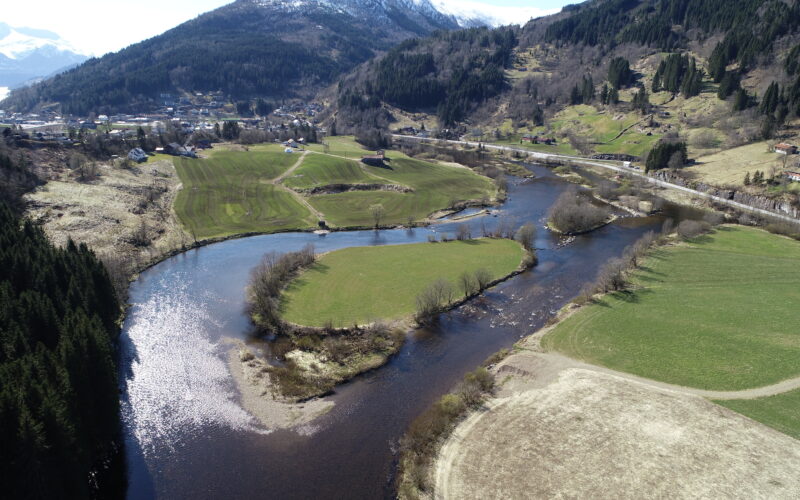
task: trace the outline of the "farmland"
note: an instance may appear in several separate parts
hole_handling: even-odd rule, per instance
[[[277,145],[251,147],[249,151],[225,149],[215,150],[208,158],[196,159],[178,158],[173,161],[184,186],[175,203],[176,211],[187,230],[198,238],[210,238],[257,232],[262,233],[293,229],[301,230],[315,227],[319,218],[323,218],[333,227],[370,227],[375,224],[369,207],[380,203],[383,207],[382,225],[401,224],[425,219],[434,212],[468,201],[489,203],[497,197],[497,189],[489,178],[480,176],[468,168],[435,162],[417,160],[396,152],[389,152],[385,167],[368,166],[356,160],[368,153],[350,137],[326,138],[327,145],[310,145],[307,155],[287,154]],[[333,184],[348,186],[357,184],[392,185],[395,190],[358,191],[309,195],[306,190]]]
[[[689,243],[657,250],[633,278],[635,290],[610,295],[567,318],[542,340],[547,349],[559,351],[577,359],[669,383],[706,389],[737,390],[768,385],[800,375],[800,335],[794,325],[800,324],[800,313],[795,306],[800,300],[800,247],[796,242],[755,229],[740,227],[723,227],[714,234]]]

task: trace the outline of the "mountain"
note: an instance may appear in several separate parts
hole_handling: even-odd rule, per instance
[[[485,26],[490,27],[497,27],[507,25],[524,25],[531,19],[557,13],[560,9],[543,9],[535,7],[497,6],[479,2],[464,0],[432,0],[432,4],[439,12],[453,17],[460,26],[464,28]]]
[[[79,67],[28,88],[15,91],[3,103],[4,109],[29,110],[45,104],[59,103],[63,113],[81,115],[95,112],[136,111],[157,105],[159,94],[198,91],[221,91],[233,99],[311,97],[320,89],[334,82],[339,75],[405,39],[459,27],[454,17],[440,13],[428,0],[240,0],[200,16],[160,35],[103,57],[91,59]]]
[[[82,55],[68,43],[53,32],[28,28],[12,27],[4,23],[0,23],[0,87],[13,87],[36,79],[50,76],[55,73],[81,63],[88,59]]]
[[[629,119],[653,109],[647,94],[666,91],[688,100],[699,96],[731,101],[729,110],[750,113],[738,119],[770,136],[788,117],[800,116],[800,11],[799,0],[594,0],[567,6],[557,14],[534,19],[521,28],[482,29],[444,33],[400,45],[344,76],[338,90],[337,108],[330,111],[339,132],[378,127],[416,126],[425,115],[441,128],[465,131],[483,127],[525,129],[534,133],[551,132],[549,119],[573,105],[595,103],[602,112],[630,113]],[[711,116],[697,116],[697,122],[711,122]],[[561,127],[566,121],[555,118],[551,122]],[[584,124],[573,119],[575,131]],[[758,114],[750,112],[758,102]]]

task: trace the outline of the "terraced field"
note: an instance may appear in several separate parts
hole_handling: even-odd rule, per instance
[[[350,192],[328,195],[311,196],[309,200],[312,205],[325,214],[328,220],[339,226],[361,226],[373,224],[369,208],[373,204],[382,204],[385,210],[384,224],[406,223],[408,219],[419,220],[438,210],[449,207],[459,201],[481,199],[489,200],[496,196],[496,189],[490,179],[479,176],[468,169],[438,164],[417,160],[395,153],[390,153],[390,168],[363,166],[365,171],[393,182],[411,188],[414,192],[406,193],[378,191],[368,192]]]
[[[283,184],[293,189],[303,189],[334,184],[386,184],[384,180],[366,173],[356,161],[318,154],[310,154],[303,161],[302,165],[294,171],[292,175],[284,180]]]
[[[279,145],[252,146],[249,151],[215,150],[205,159],[178,158],[173,161],[184,186],[176,201],[175,208],[185,227],[198,238],[222,237],[235,234],[315,227],[321,217],[334,227],[370,227],[375,224],[369,207],[382,204],[386,213],[381,224],[395,224],[423,220],[436,211],[450,207],[457,202],[471,200],[491,200],[497,196],[497,190],[491,179],[479,175],[467,168],[413,159],[397,152],[388,152],[387,167],[372,167],[346,157],[359,159],[368,152],[348,137],[326,138],[327,147],[316,144],[308,146],[309,151],[306,155],[286,154]],[[394,184],[408,191],[357,191],[309,196],[303,194],[303,190],[333,184]]]

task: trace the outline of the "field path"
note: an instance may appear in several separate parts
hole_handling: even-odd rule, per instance
[[[272,184],[292,195],[299,203],[305,207],[319,220],[324,220],[325,218],[324,214],[315,208],[299,193],[287,187],[281,183],[284,179],[292,175],[292,173],[302,165],[304,159],[311,151],[306,150],[300,157],[297,162],[282,174],[271,181]]]
[[[290,176],[295,170],[301,166],[304,159],[306,155],[308,155],[310,151],[307,150],[300,156],[296,163],[283,173],[271,181],[273,185],[274,184],[280,184],[282,180]]]
[[[800,388],[800,377],[791,378],[772,385],[736,391],[728,391],[708,390],[689,387],[666,383],[588,363],[582,362],[554,352],[540,352],[530,351],[531,355],[545,359],[554,369],[561,370],[571,368],[579,368],[606,374],[633,381],[661,389],[717,400],[732,400],[753,399],[777,395]],[[514,365],[512,370],[516,373],[523,374],[527,371],[524,365]]]

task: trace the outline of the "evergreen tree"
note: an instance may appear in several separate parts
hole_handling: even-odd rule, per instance
[[[733,106],[733,111],[742,111],[750,107],[751,103],[751,99],[744,88],[740,88],[736,91]]]
[[[751,181],[750,174],[748,171],[745,175],[744,180],[743,182],[745,186],[747,186],[751,185]]]
[[[759,106],[759,112],[762,114],[771,114],[775,112],[780,101],[780,89],[778,84],[773,81],[769,86],[763,97]]]
[[[630,64],[628,60],[622,57],[616,57],[610,61],[608,73],[608,80],[612,88],[617,89],[623,88],[634,82],[634,75],[630,68]]]

